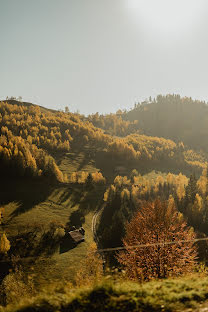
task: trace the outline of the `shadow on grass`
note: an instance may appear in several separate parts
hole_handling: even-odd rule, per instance
[[[91,163],[93,159],[92,158],[93,154],[89,151],[87,151],[86,153],[85,151],[84,157],[80,163],[78,169],[78,171],[80,171],[85,167]]]
[[[11,202],[16,202],[20,205],[14,210],[10,216],[11,219],[31,209],[36,205],[45,200],[50,195],[53,190],[55,186],[50,184],[46,181],[42,181],[27,179],[12,179],[6,180],[0,183],[0,204],[3,205],[9,204]]]
[[[59,253],[61,254],[67,252],[72,249],[74,249],[77,245],[77,244],[73,242],[68,240],[68,239],[64,237],[61,241],[60,244],[60,248]]]
[[[60,204],[70,197],[70,203],[72,208],[76,206],[80,207],[77,210],[73,211],[69,217],[69,220],[66,225],[66,229],[68,230],[73,226],[77,227],[81,227],[85,222],[85,216],[91,211],[95,211],[103,202],[103,197],[106,187],[105,185],[93,186],[89,189],[90,188],[87,189],[85,185],[74,184],[73,193],[72,191],[72,187],[66,188],[64,193],[61,196],[59,204]]]
[[[61,196],[59,196],[59,200],[58,203],[61,204],[62,204],[70,198],[70,202],[72,202],[72,206],[74,206],[78,203],[79,203],[81,197],[83,192],[83,187],[77,183],[73,183],[75,184],[69,184],[69,186],[65,188],[65,190]]]
[[[125,175],[130,176],[131,170],[136,169],[142,175],[148,174],[154,170],[164,173],[170,172],[174,174],[179,174],[180,172],[188,176],[194,172],[197,177],[199,177],[201,173],[201,168],[187,163],[183,158],[179,160],[176,158],[169,158],[164,154],[163,159],[161,155],[158,159],[151,159],[141,158],[137,160],[127,160],[122,155],[121,157],[112,155],[106,151],[97,151],[95,161],[95,166],[101,170],[102,174],[106,177],[108,182],[112,183],[114,179],[117,175]],[[116,170],[119,167],[125,167],[125,174]]]
[[[78,210],[76,211],[74,211],[70,216],[69,220],[67,224],[67,228],[72,228],[70,227],[75,226],[77,228],[82,226],[85,222],[85,216],[84,211]]]

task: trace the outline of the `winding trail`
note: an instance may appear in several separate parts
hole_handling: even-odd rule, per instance
[[[99,241],[96,230],[96,225],[98,217],[103,210],[105,206],[105,204],[101,204],[103,205],[97,209],[94,214],[92,220],[92,231],[94,238],[95,243],[96,241],[97,247],[99,242]]]
[[[97,235],[96,228],[97,219],[104,209],[106,204],[104,202],[95,212],[92,219],[92,231],[94,238],[95,243],[96,243],[98,249],[99,242],[99,239]],[[103,270],[105,273],[105,258],[103,253],[98,251],[101,257],[103,265]]]

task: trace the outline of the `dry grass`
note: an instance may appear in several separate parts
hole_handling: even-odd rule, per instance
[[[169,279],[157,281],[153,281],[142,284],[119,280],[119,281],[104,280],[99,284],[89,287],[73,289],[71,285],[58,286],[55,290],[42,293],[40,295],[30,299],[24,299],[20,304],[6,307],[1,310],[7,312],[40,311],[44,312],[49,311],[77,311],[81,312],[88,311],[126,311],[181,311],[187,308],[196,306],[208,299],[208,277],[203,274],[195,274],[195,275],[174,279]]]

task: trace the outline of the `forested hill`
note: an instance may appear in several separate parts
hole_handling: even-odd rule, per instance
[[[121,246],[126,233],[126,223],[131,221],[137,210],[146,209],[144,215],[152,217],[148,212],[150,208],[158,213],[153,220],[158,220],[152,228],[152,231],[158,230],[162,237],[146,235],[142,243],[164,241],[164,232],[168,241],[175,239],[176,225],[179,224],[184,234],[185,221],[202,237],[208,234],[208,183],[207,152],[193,150],[179,138],[175,140],[160,137],[153,128],[151,136],[142,132],[141,121],[130,120],[131,114],[119,111],[115,114],[103,115],[96,114],[88,116],[70,112],[70,108],[64,111],[57,111],[12,99],[0,102],[0,171],[1,175],[0,202],[0,259],[3,265],[0,270],[0,305],[14,302],[21,297],[30,298],[37,295],[44,289],[56,289],[62,293],[63,283],[69,285],[71,295],[74,285],[79,286],[88,279],[94,284],[95,278],[102,278],[104,264],[110,268],[118,263],[113,252],[105,253],[105,262],[95,256],[97,253],[94,245],[90,247],[94,239],[100,249]],[[68,241],[68,234],[75,228],[85,231],[85,240],[76,245],[76,241]],[[200,262],[207,259],[207,245],[201,245],[199,253]],[[140,108],[160,105],[156,102],[151,104],[135,107],[135,116],[139,115]],[[147,272],[155,272],[150,265],[156,263],[148,258],[147,265],[143,266]],[[172,226],[174,237],[166,233],[166,223]],[[44,311],[55,311],[46,303]],[[170,253],[171,263],[173,263],[175,273],[175,258]],[[166,257],[165,264],[158,272],[166,271]],[[151,204],[152,201],[157,202],[154,206],[147,206],[142,203]],[[156,121],[153,113],[151,122],[156,126]],[[158,202],[158,198],[166,203],[166,207]],[[191,228],[187,235],[195,235]],[[174,131],[178,131],[176,123]],[[172,222],[172,214],[176,221]],[[144,129],[148,123],[144,122]],[[151,219],[150,225],[155,223]],[[160,259],[160,255],[154,258]]]
[[[117,174],[128,175],[135,167],[142,173],[146,173],[152,170],[177,173],[182,172],[188,175],[193,172],[200,174],[202,169],[206,167],[206,157],[202,154],[185,147],[182,142],[175,143],[174,141],[156,137],[144,135],[137,133],[136,128],[138,127],[137,122],[123,121],[120,115],[113,115],[101,116],[97,114],[87,117],[82,115],[69,112],[62,112],[51,110],[29,103],[23,103],[12,100],[13,101],[0,102],[0,166],[2,174],[9,176],[16,176],[53,177],[60,181],[70,181],[71,175],[78,171],[92,172],[101,171],[104,176],[112,181]]]
[[[177,142],[182,141],[191,148],[198,149],[202,149],[208,153],[207,137],[208,129],[208,105],[204,102],[193,100],[187,97],[183,98],[178,95],[168,95],[164,96],[160,95],[155,99],[150,99],[142,103],[135,104],[134,109],[124,113],[121,117],[127,121],[132,121],[136,120],[138,129],[143,133],[147,135],[152,135],[171,139]]]

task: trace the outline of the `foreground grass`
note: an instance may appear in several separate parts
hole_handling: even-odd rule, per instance
[[[130,282],[119,282],[105,281],[91,288],[72,289],[63,286],[52,293],[48,291],[43,293],[38,296],[31,299],[25,299],[18,305],[9,306],[0,309],[1,312],[12,312],[39,311],[44,312],[48,311],[73,312],[77,311],[81,312],[88,311],[170,311],[179,311],[187,308],[196,306],[200,303],[208,299],[208,277],[197,274],[190,277],[163,280],[161,281],[152,281],[147,283],[141,284]]]

